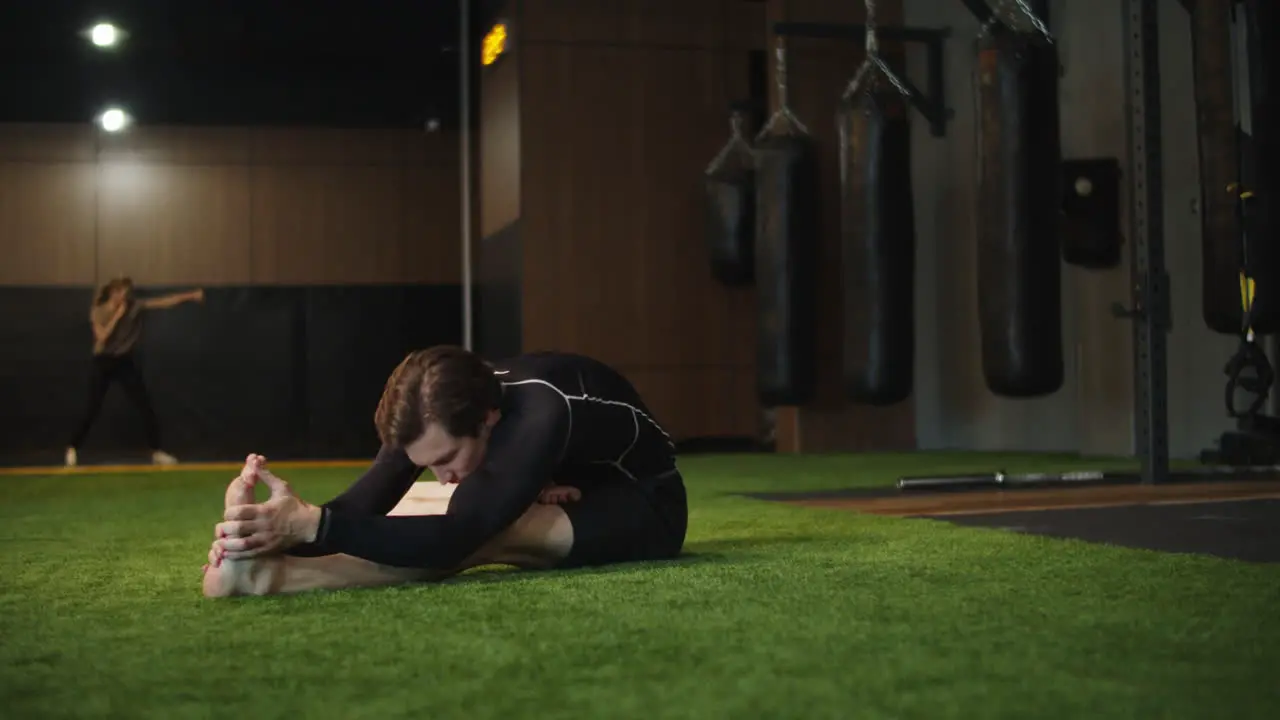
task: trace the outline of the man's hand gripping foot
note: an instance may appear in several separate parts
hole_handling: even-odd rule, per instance
[[[203,590],[205,597],[225,597],[243,595],[264,594],[270,590],[282,562],[280,557],[258,557],[246,559],[225,559],[220,536],[215,538],[208,556],[209,563],[204,566]],[[265,463],[265,458],[259,455],[249,455],[240,475],[228,485],[224,499],[224,508],[251,504],[255,502],[254,488]]]

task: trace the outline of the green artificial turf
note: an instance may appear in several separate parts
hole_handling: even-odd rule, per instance
[[[1061,458],[918,454],[893,456],[693,457],[683,460],[692,508],[686,559],[666,564],[546,573],[481,571],[443,584],[282,597],[208,601],[199,594],[200,573],[228,473],[188,472],[0,478],[0,718],[274,718],[892,718],[1280,718],[1280,567],[1123,549],[944,524],[796,507],[733,496],[734,492],[882,485],[905,472],[1053,469],[1099,465]],[[303,497],[319,502],[339,491],[357,470],[295,470],[286,474]]]

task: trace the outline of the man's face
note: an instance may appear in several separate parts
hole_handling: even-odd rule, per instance
[[[491,411],[477,437],[455,437],[446,432],[439,423],[430,423],[423,435],[405,448],[407,454],[416,465],[429,468],[441,484],[459,483],[477,469],[483,460],[492,428],[501,415],[496,411]]]

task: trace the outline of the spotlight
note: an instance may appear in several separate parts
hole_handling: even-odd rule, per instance
[[[121,131],[126,128],[130,120],[129,116],[121,108],[109,108],[102,113],[98,119],[99,125],[105,132],[112,133],[116,133]]]
[[[89,36],[91,41],[96,47],[103,48],[110,48],[115,46],[119,42],[121,34],[117,28],[112,23],[98,23],[90,29]]]

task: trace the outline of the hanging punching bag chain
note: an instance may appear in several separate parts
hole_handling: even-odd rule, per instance
[[[865,39],[865,53],[867,58],[879,57],[878,36],[876,24],[876,9],[875,0],[866,0],[865,4],[866,10],[865,24],[866,28]]]
[[[787,91],[787,69],[785,41],[779,37],[775,51],[776,63],[775,78],[776,82],[778,102],[778,110],[773,114],[757,136],[757,141],[775,134],[792,134],[787,132],[777,133],[779,123],[788,123],[795,134],[806,135],[810,134],[807,128],[795,115],[790,108]]]
[[[876,0],[866,0],[865,41],[865,59],[843,94],[843,99],[847,100],[861,91],[869,79],[877,73],[892,84],[901,95],[912,99],[916,95],[897,75],[880,56],[876,23]]]
[[[1022,34],[1037,34],[1049,44],[1054,44],[1054,40],[1045,23],[1030,6],[1026,0],[961,0],[980,22],[979,38],[990,34],[996,26]]]
[[[731,138],[721,149],[708,166],[705,172],[711,173],[724,165],[732,152],[743,152],[749,155],[752,149],[743,132],[744,120],[741,112],[736,111],[731,114],[730,122]]]
[[[1047,27],[1043,21],[1028,4],[1027,0],[999,0],[990,3],[991,10],[983,25],[983,31],[989,31],[994,24],[1001,24],[1016,31],[1025,32],[1025,28],[1014,18],[1010,17],[1011,11],[1008,5],[1013,4],[1034,33],[1040,35],[1048,44],[1053,44],[1054,40]]]
[[[1017,6],[1033,27],[1048,43],[1052,44],[1054,41],[1046,26],[1043,22],[1029,6],[1025,0],[1014,0]]]

